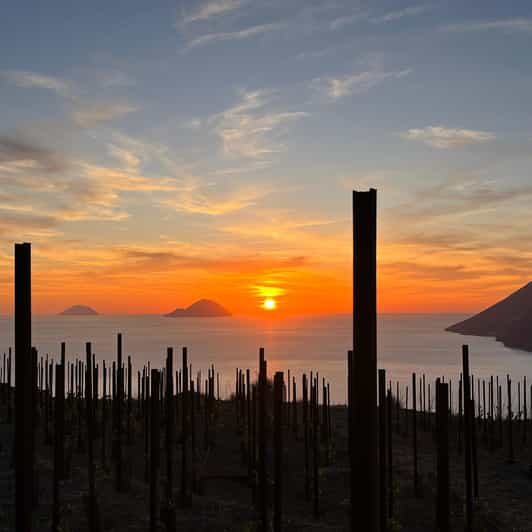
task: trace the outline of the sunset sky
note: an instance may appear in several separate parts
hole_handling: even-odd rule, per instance
[[[32,241],[33,266],[33,308],[36,313],[55,313],[74,303],[89,304],[102,313],[163,313],[205,297],[219,301],[238,315],[350,312],[351,308],[351,190],[379,189],[379,308],[381,312],[468,312],[478,310],[532,279],[532,2],[378,2],[290,0],[125,1],[4,1],[0,14],[0,314],[13,312],[13,242]],[[276,301],[275,311],[260,307],[268,297]]]

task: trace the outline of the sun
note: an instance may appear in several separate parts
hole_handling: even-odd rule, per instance
[[[262,305],[265,310],[275,310],[277,305],[276,306],[276,301],[272,298],[266,298],[263,303],[263,305]]]

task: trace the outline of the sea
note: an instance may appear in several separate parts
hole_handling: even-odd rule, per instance
[[[41,356],[58,360],[62,341],[66,342],[67,360],[85,357],[85,342],[91,342],[98,364],[104,359],[108,365],[116,358],[117,333],[122,333],[124,357],[131,356],[134,372],[133,389],[135,394],[137,371],[150,361],[152,368],[164,366],[167,347],[174,347],[175,367],[180,367],[182,346],[186,346],[194,378],[201,371],[203,382],[212,363],[220,376],[220,396],[227,397],[234,391],[236,368],[251,370],[252,375],[256,375],[259,347],[264,347],[270,376],[277,370],[296,378],[297,394],[301,393],[301,374],[313,372],[330,383],[331,403],[342,404],[346,402],[347,352],[352,344],[352,319],[350,315],[333,315],[266,320],[236,317],[220,318],[171,318],[154,315],[102,315],[98,316],[34,316],[32,324],[32,342]],[[471,373],[480,380],[498,376],[506,397],[506,376],[512,379],[512,395],[516,398],[518,382],[522,394],[524,388],[523,377],[527,378],[527,389],[532,383],[532,353],[508,348],[491,338],[460,335],[444,331],[446,327],[465,318],[462,314],[381,314],[378,319],[378,367],[386,369],[386,377],[395,394],[398,382],[402,401],[406,399],[406,387],[411,385],[413,372],[420,377],[425,376],[426,384],[432,383],[431,397],[433,401],[434,380],[439,377],[451,382],[453,403],[457,402],[459,377],[462,363],[461,345],[469,344]],[[14,344],[14,326],[12,317],[0,317],[0,355]]]

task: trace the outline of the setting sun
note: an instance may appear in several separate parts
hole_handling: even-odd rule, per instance
[[[263,304],[263,308],[267,310],[273,310],[276,308],[276,304],[275,300],[271,298],[266,298],[268,299],[265,299]]]

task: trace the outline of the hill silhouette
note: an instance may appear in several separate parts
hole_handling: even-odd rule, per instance
[[[474,316],[463,321],[450,326],[446,330],[452,332],[469,335],[494,337],[508,347],[532,351],[532,282],[529,283],[507,297]]]
[[[164,315],[167,317],[220,317],[231,316],[231,314],[228,310],[218,303],[214,301],[206,299],[201,299],[186,308],[177,308],[173,311]]]
[[[60,315],[81,316],[85,316],[98,315],[98,312],[92,308],[88,306],[82,305],[73,305],[60,313]]]

